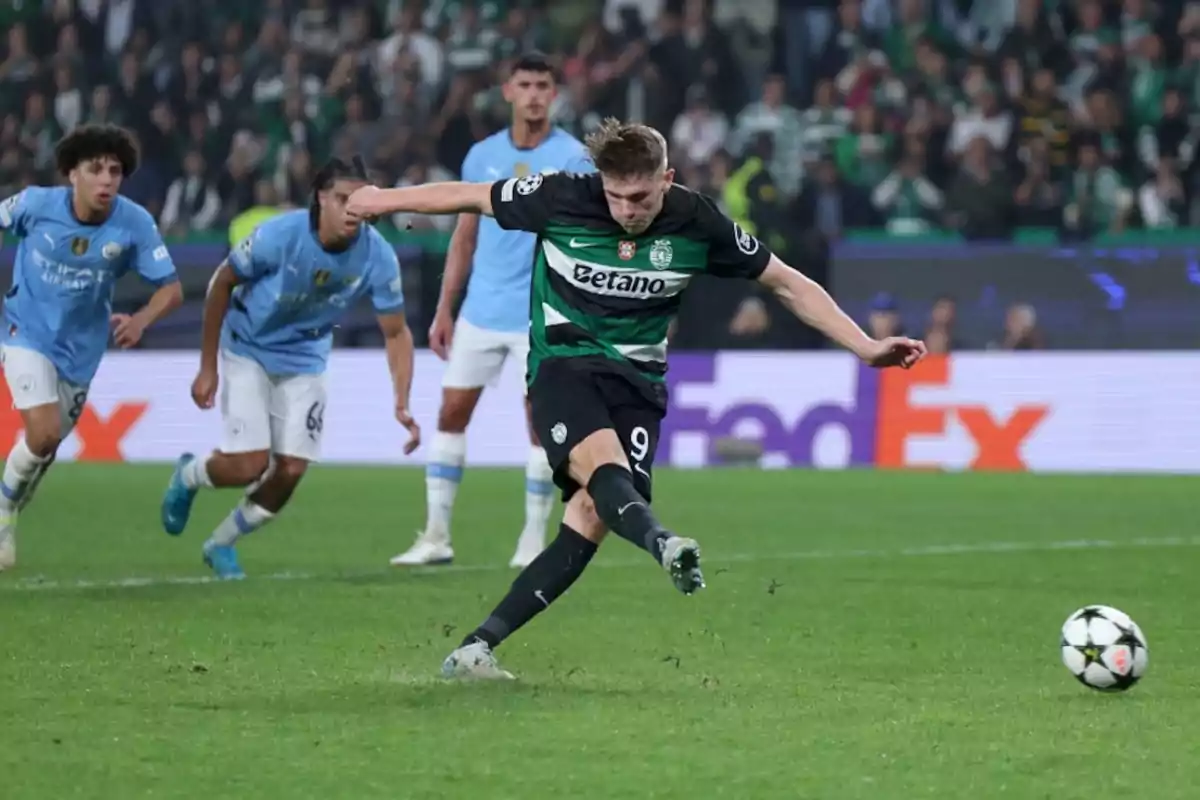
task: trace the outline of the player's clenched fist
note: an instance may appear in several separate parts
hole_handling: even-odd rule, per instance
[[[346,213],[360,219],[374,216],[381,213],[379,195],[381,191],[378,186],[366,185],[357,189],[350,194],[346,203]]]
[[[126,349],[136,346],[140,341],[144,332],[145,324],[135,315],[115,314],[109,319],[113,329],[113,337],[116,344],[121,348]]]
[[[927,349],[924,342],[904,337],[890,337],[872,342],[870,349],[859,356],[870,366],[883,368],[890,367],[899,367],[907,369],[912,367],[927,355]]]
[[[216,370],[202,369],[194,379],[191,390],[193,400],[199,408],[207,410],[213,408],[220,378]]]

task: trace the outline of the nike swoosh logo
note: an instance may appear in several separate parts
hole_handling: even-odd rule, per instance
[[[589,241],[581,241],[573,237],[569,242],[569,246],[572,248],[584,248],[596,246],[599,242]]]
[[[650,479],[650,475],[638,464],[633,465],[634,470],[640,473],[646,477]]]
[[[618,508],[618,516],[624,515],[625,511],[634,506],[639,506],[644,504],[640,502],[634,501],[627,504]]]
[[[549,601],[545,597],[542,590],[535,590],[534,593],[535,597],[540,601],[547,607],[549,606]]]

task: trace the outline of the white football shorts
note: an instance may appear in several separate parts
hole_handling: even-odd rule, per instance
[[[231,454],[263,451],[313,462],[319,459],[327,392],[324,374],[269,375],[258,362],[226,351],[221,352],[220,410],[223,422],[222,452]]]
[[[497,385],[500,378],[506,359],[510,357],[516,360],[524,375],[529,351],[528,332],[495,331],[478,327],[461,318],[456,323],[449,357],[442,384],[444,388],[471,389]]]
[[[61,379],[54,364],[43,354],[27,348],[4,344],[0,349],[0,358],[14,407],[20,411],[46,405],[57,405],[60,411],[62,425],[61,433],[64,438],[73,429],[83,410],[88,394],[88,387],[75,385]]]

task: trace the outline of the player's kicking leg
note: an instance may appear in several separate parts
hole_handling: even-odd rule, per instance
[[[588,380],[565,373],[555,379],[543,373],[535,383],[532,397],[538,433],[551,442],[549,457],[560,464],[555,476],[568,501],[559,535],[515,580],[509,592],[484,623],[468,635],[442,666],[446,677],[503,678],[512,676],[497,665],[493,651],[498,645],[564,593],[582,574],[607,529],[648,552],[669,574],[676,588],[689,595],[706,585],[700,567],[700,548],[694,540],[674,535],[660,524],[650,509],[652,459],[661,410],[640,407],[634,399],[611,412]],[[546,384],[556,387],[551,392],[543,391]]]
[[[626,494],[633,482],[605,468],[616,464],[606,460],[595,471],[587,492],[577,491],[567,503],[557,538],[521,572],[506,595],[482,624],[468,635],[443,663],[442,674],[449,678],[484,679],[511,679],[513,675],[499,666],[494,651],[499,645],[564,594],[576,582],[592,559],[607,530],[612,529],[649,552],[669,573],[676,587],[688,595],[704,586],[698,544],[693,540],[673,535],[658,525],[642,497],[627,501]],[[608,433],[615,440],[617,435],[611,430],[601,432],[595,441],[579,445],[592,453],[580,459],[601,457]],[[593,486],[599,492],[615,525],[602,519],[597,502],[589,495]]]
[[[16,533],[18,513],[30,503],[39,484],[54,461],[59,446],[72,429],[82,410],[87,394],[86,388],[71,386],[59,380],[57,371],[51,362],[39,353],[25,348],[7,346],[2,349],[5,376],[14,405],[20,413],[24,432],[15,443],[6,460],[0,490],[0,571],[11,569],[16,565]]]

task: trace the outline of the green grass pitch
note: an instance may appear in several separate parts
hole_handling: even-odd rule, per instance
[[[424,514],[422,474],[410,469],[315,468],[283,516],[240,546],[250,579],[240,584],[200,583],[199,545],[238,496],[228,492],[202,495],[188,533],[176,540],[160,532],[157,509],[168,467],[57,466],[22,521],[19,570],[0,576],[0,796],[7,798],[678,798],[955,798],[1194,798],[1200,769],[1200,596],[1195,479],[729,471],[661,472],[655,480],[660,516],[703,543],[709,588],[691,599],[678,594],[645,554],[613,537],[575,589],[498,651],[519,683],[452,686],[437,677],[441,659],[498,601],[513,576],[506,565],[523,512],[522,473],[468,469],[455,514],[457,565],[409,573],[390,569],[386,559],[408,545]],[[1087,603],[1108,603],[1131,613],[1150,638],[1150,670],[1141,684],[1122,696],[1094,693],[1075,682],[1059,662],[1057,631],[1068,613]]]

